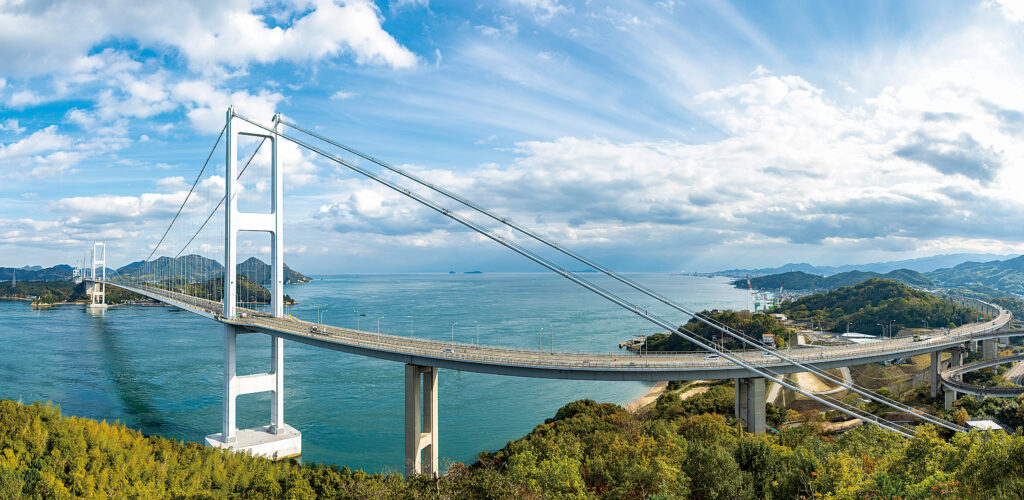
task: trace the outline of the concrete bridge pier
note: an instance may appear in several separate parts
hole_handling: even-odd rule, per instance
[[[930,397],[934,398],[938,397],[939,385],[939,375],[941,356],[941,351],[934,351],[930,353],[930,364],[929,368],[930,376]]]
[[[982,341],[982,359],[994,359],[997,355],[997,342],[995,338],[991,339],[987,339]]]
[[[735,393],[734,400],[735,416],[744,422],[744,430],[753,433],[764,433],[766,429],[766,402],[765,379],[761,377],[735,378]]]
[[[969,341],[967,344],[969,351],[973,353],[978,351],[978,341],[974,340],[975,341]]]
[[[435,478],[439,474],[438,451],[438,368],[434,367],[406,364],[405,372],[405,478],[418,474],[426,474]]]
[[[949,387],[943,387],[944,399],[944,408],[947,410],[951,410],[955,401],[957,400],[958,394],[955,390]]]
[[[954,368],[962,366],[965,358],[966,354],[963,349],[959,348],[956,348],[949,350],[951,355],[949,364],[950,368]]]
[[[205,439],[207,445],[278,459],[301,455],[301,433],[284,423],[283,362],[283,338],[275,335],[271,336],[271,358],[270,371],[266,373],[238,376],[236,372],[236,352],[237,336],[245,332],[241,328],[225,324],[224,377],[223,432],[209,435]],[[240,430],[236,427],[237,399],[239,395],[256,393],[271,392],[270,425]]]

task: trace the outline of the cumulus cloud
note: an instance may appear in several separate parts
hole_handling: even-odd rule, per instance
[[[284,98],[281,94],[264,90],[254,94],[246,90],[230,91],[216,87],[206,80],[186,80],[175,84],[170,90],[170,95],[176,100],[183,103],[187,110],[186,115],[195,127],[203,132],[216,133],[224,126],[226,108],[232,105],[247,116],[259,120],[269,120],[275,112],[277,104]]]
[[[19,126],[19,121],[16,119],[7,119],[0,123],[0,131],[5,131],[13,133],[16,135],[19,135],[24,132],[27,128]]]
[[[255,11],[261,3],[242,0],[219,2],[192,1],[141,5],[129,1],[85,2],[65,0],[45,3],[29,2],[5,2],[0,8],[0,60],[9,76],[31,76],[53,72],[63,72],[88,60],[90,49],[104,40],[112,38],[130,38],[144,47],[156,49],[170,48],[178,50],[196,69],[216,65],[240,67],[250,63],[269,63],[282,60],[301,62],[348,55],[357,63],[406,68],[417,65],[417,56],[400,44],[381,27],[380,12],[373,3],[365,0],[352,0],[340,5],[331,0],[295,3],[291,9],[305,13],[293,20],[290,26],[271,25]]]
[[[1020,119],[1011,102],[996,107],[986,100],[997,94],[957,85],[953,100],[949,81],[914,81],[887,89],[861,102],[842,104],[830,100],[825,91],[803,78],[758,71],[748,81],[696,96],[707,118],[727,132],[725,139],[694,144],[675,141],[621,143],[600,138],[518,142],[515,161],[504,165],[485,164],[469,172],[420,170],[422,176],[561,240],[587,246],[627,248],[633,245],[712,245],[735,248],[791,245],[901,252],[935,247],[934,242],[948,237],[963,243],[971,239],[1019,241],[1014,220],[1021,215],[1015,192],[1024,151],[1007,125]],[[448,230],[445,225],[430,223],[427,212],[405,206],[389,194],[349,185],[340,187],[337,201],[323,205],[315,216],[336,231],[412,236]],[[423,238],[419,243],[444,245],[444,239]],[[968,123],[973,133],[962,132]]]
[[[321,205],[313,217],[329,231],[379,234],[384,235],[422,235],[448,225],[447,220],[432,210],[385,187],[361,182],[348,184],[349,191],[342,200]]]

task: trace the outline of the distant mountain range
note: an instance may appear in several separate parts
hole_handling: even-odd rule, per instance
[[[59,265],[48,268],[42,268],[39,266],[28,266],[21,268],[0,267],[0,281],[62,281],[71,279],[73,272],[73,268],[68,265]]]
[[[795,271],[826,276],[852,271],[859,271],[881,273],[885,273],[899,269],[907,269],[923,273],[956,266],[962,263],[975,262],[984,262],[1015,257],[1012,255],[958,253],[905,260],[881,262],[852,265],[830,266],[817,266],[806,263],[792,263],[772,268],[750,269],[736,269],[720,271],[713,273],[719,275],[742,277],[748,275],[753,277]]]
[[[143,279],[156,279],[160,276],[187,272],[191,282],[207,281],[223,274],[223,266],[215,260],[196,255],[187,255],[175,258],[161,257],[147,263],[140,261],[131,263],[115,270],[107,268],[107,276],[112,278],[118,275],[135,275]],[[68,265],[58,265],[48,268],[42,268],[38,266],[28,266],[21,268],[0,267],[0,281],[63,281],[72,280],[73,268]],[[269,284],[271,280],[270,266],[258,258],[252,257],[237,265],[238,273],[246,277],[253,282],[263,285]],[[313,280],[284,264],[285,284],[307,284]],[[139,273],[139,268],[145,265],[144,273]]]
[[[147,263],[140,261],[129,264],[118,269],[118,273],[124,275],[137,275],[144,279],[150,279],[171,274],[188,273],[191,282],[207,281],[223,274],[224,270],[222,264],[215,260],[196,255],[188,255],[175,258],[161,257]],[[251,257],[236,266],[237,272],[255,283],[262,285],[268,285],[272,279],[270,265],[257,258]],[[310,283],[312,279],[294,270],[285,263],[284,268],[284,285]],[[145,266],[145,270],[141,274],[137,273],[140,266]]]
[[[876,272],[852,271],[824,276],[801,271],[784,272],[750,278],[751,284],[757,289],[777,289],[785,282],[785,289],[810,289],[831,290],[860,283],[873,278],[884,278],[917,287],[956,289],[969,291],[992,298],[1010,295],[1024,295],[1024,255],[1003,260],[991,260],[983,262],[970,261],[960,263],[952,267],[942,268],[922,273],[911,269],[897,269],[884,274]],[[746,278],[739,278],[732,283],[741,289],[747,287]]]

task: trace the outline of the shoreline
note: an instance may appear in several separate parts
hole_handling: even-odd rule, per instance
[[[640,396],[633,399],[624,405],[622,406],[629,412],[634,413],[651,404],[659,397],[667,391],[668,381],[661,381],[655,383],[649,388],[647,392]]]

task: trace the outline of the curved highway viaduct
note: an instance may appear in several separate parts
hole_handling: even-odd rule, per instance
[[[1024,387],[1000,387],[984,386],[966,383],[961,380],[962,374],[973,371],[1013,362],[1024,361],[1024,354],[1015,355],[982,360],[964,365],[954,365],[940,373],[940,378],[944,394],[945,406],[947,410],[951,409],[959,394],[965,394],[982,397],[995,397],[1012,398],[1024,394]],[[1006,332],[1011,335],[1024,335],[1024,331]]]

